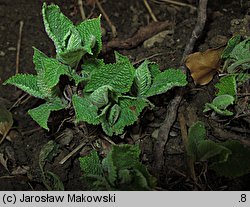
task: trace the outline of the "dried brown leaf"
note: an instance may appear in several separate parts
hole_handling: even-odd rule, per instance
[[[187,58],[185,63],[187,67],[190,71],[195,84],[202,85],[208,84],[213,78],[214,75],[219,71],[220,65],[221,55],[223,51],[224,47],[219,47],[221,48],[209,49],[203,52],[197,52],[189,55]]]

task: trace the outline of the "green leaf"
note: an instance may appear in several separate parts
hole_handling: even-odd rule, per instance
[[[112,161],[114,167],[115,165],[116,173],[117,171],[115,182],[122,190],[149,190],[155,187],[156,181],[156,179],[149,174],[146,168],[146,167],[141,164],[139,159],[140,151],[139,145],[131,145],[123,144],[121,145],[117,145],[113,146],[111,151],[110,151],[108,155],[109,157],[109,162]],[[118,181],[119,178],[123,183]]]
[[[108,85],[105,85],[97,89],[92,93],[91,93],[89,97],[93,104],[99,108],[100,108],[108,104],[109,102],[109,92],[113,90],[113,88]]]
[[[72,29],[71,27],[69,38],[67,43],[66,50],[73,50],[77,49],[82,48],[81,36],[80,35],[77,29],[73,27]]]
[[[145,190],[150,190],[156,187],[157,183],[157,179],[150,174],[147,169],[146,166],[141,163],[138,163],[136,167],[136,168],[145,178],[147,182],[147,185],[142,185],[140,186],[145,186],[144,189]]]
[[[228,157],[231,153],[231,151],[227,148],[218,143],[213,142],[215,141],[207,140],[203,140],[199,142],[197,148],[197,160],[202,161],[222,162],[225,162],[228,158]]]
[[[32,118],[35,121],[43,128],[49,130],[48,126],[47,125],[48,120],[51,112],[53,111],[57,111],[62,109],[66,107],[61,103],[60,99],[55,99],[53,103],[50,103],[48,102],[37,107],[38,108],[30,109],[28,112],[28,113]]]
[[[239,35],[235,35],[237,36],[233,36],[228,42],[226,47],[223,52],[221,57],[224,59],[227,59],[230,55],[236,45],[240,43],[241,39],[241,36]]]
[[[103,166],[104,171],[108,173],[107,177],[109,182],[112,186],[115,186],[115,182],[117,178],[118,174],[117,168],[114,164],[112,154],[110,151],[107,156],[103,159],[102,164],[102,168]]]
[[[70,78],[74,80],[75,84],[75,86],[77,86],[82,82],[89,80],[88,79],[87,75],[78,74],[75,70],[71,70],[70,73]]]
[[[121,112],[121,107],[119,105],[115,104],[111,107],[109,114],[108,121],[108,122],[110,126],[113,126],[116,122],[118,119]]]
[[[46,96],[40,90],[38,86],[37,77],[33,75],[29,74],[18,74],[14,76],[13,76],[7,80],[6,80],[4,84],[11,84],[23,90],[33,96],[39,98],[43,98]]]
[[[91,58],[84,60],[83,63],[81,67],[82,67],[82,74],[88,78],[89,78],[94,71],[98,70],[103,67],[105,67],[105,63],[104,63],[103,59]]]
[[[213,110],[217,113],[224,116],[230,116],[234,114],[230,111],[226,109],[228,106],[233,104],[235,99],[234,98],[233,96],[225,94],[226,95],[220,95],[215,98],[212,102],[213,103],[206,103],[205,106],[205,110],[204,108],[203,112],[206,112],[212,109]]]
[[[220,79],[219,83],[215,84],[215,88],[219,89],[218,90],[218,94],[217,92],[216,96],[225,95],[225,94],[233,96],[235,99],[236,97],[237,90],[236,81],[236,76],[234,75],[228,75],[226,76],[225,76],[221,78]]]
[[[157,75],[161,73],[160,69],[158,64],[153,62],[149,62],[148,67],[149,68],[152,79],[154,79]]]
[[[46,184],[47,187],[49,181],[49,185],[50,187],[48,189],[48,190],[53,191],[64,191],[64,187],[63,183],[60,178],[59,176],[54,173],[50,171],[46,171],[45,175],[46,179],[47,180],[43,182],[46,182],[47,186]]]
[[[151,85],[151,75],[148,67],[149,63],[148,61],[144,61],[136,70],[135,75],[135,83],[137,90],[137,94],[138,96],[142,96],[146,94],[146,93],[149,89]]]
[[[117,145],[113,146],[111,151],[110,152],[112,159],[113,163],[117,168],[119,170],[127,169],[135,167],[138,163],[139,161],[140,149],[138,145],[132,145],[125,144],[121,145]]]
[[[84,50],[88,53],[92,55],[94,54],[95,56],[98,55],[102,48],[101,31],[100,16],[97,18],[84,21],[80,24],[76,26],[77,31],[78,30],[82,40],[84,46]],[[93,52],[92,50],[93,48]]]
[[[39,154],[39,166],[42,173],[42,176],[43,182],[47,190],[64,190],[64,188],[63,184],[58,176],[52,172],[44,170],[44,165],[45,167],[46,162],[50,162],[55,157],[58,152],[58,148],[59,146],[52,140],[51,140],[45,144],[42,148]]]
[[[77,48],[75,49],[67,50],[63,52],[58,53],[57,55],[57,59],[63,63],[73,68],[76,68],[78,65],[83,56],[86,52],[82,49],[84,48]]]
[[[84,121],[90,124],[96,125],[100,123],[98,116],[98,107],[93,104],[90,98],[85,97],[83,98],[76,95],[75,94],[72,98],[73,105],[75,110],[76,118],[76,120],[77,122]]]
[[[45,28],[46,31],[48,35],[53,41],[56,47],[57,52],[61,52],[66,46],[66,40],[70,34],[71,29],[74,27],[73,23],[64,15],[61,12],[59,7],[55,5],[51,5],[47,6],[44,2],[42,11]]]
[[[193,160],[197,160],[198,158],[198,145],[200,142],[205,140],[206,136],[206,131],[204,123],[200,121],[198,121],[191,126],[188,131],[188,138],[187,153]]]
[[[53,92],[53,87],[57,85],[60,79],[61,74],[62,75],[70,75],[71,69],[67,66],[61,63],[57,60],[52,58],[48,58],[45,54],[38,50],[39,49],[34,48],[34,52],[33,61],[35,65],[35,68],[37,72],[37,84],[39,88],[39,89],[44,96],[45,97],[51,97]]]
[[[150,88],[145,95],[145,97],[148,97],[163,93],[164,93],[174,87],[181,86],[185,86],[187,83],[185,74],[183,74],[181,70],[171,69],[169,69],[156,75]]]
[[[43,70],[39,73],[38,74],[38,79],[44,83],[49,89],[53,88],[54,86],[58,84],[59,80],[61,75],[69,75],[70,71],[70,68],[67,66],[61,63],[57,60],[52,58],[45,58],[42,60],[42,68]]]
[[[39,154],[39,166],[42,172],[44,167],[46,163],[46,162],[51,161],[57,153],[58,152],[58,148],[59,146],[52,140],[51,140],[45,144],[42,148]]]
[[[235,46],[229,56],[229,58],[233,59],[237,61],[241,60],[248,59],[250,58],[250,38],[249,38],[245,40],[236,45]]]
[[[241,85],[250,79],[250,74],[241,72],[242,73],[237,74],[236,80],[238,85]]]
[[[131,125],[137,120],[138,120],[138,117],[142,111],[147,105],[147,104],[144,99],[139,99],[139,98],[134,100],[126,98],[121,98],[121,99],[118,104],[120,107],[120,114],[118,120],[116,120],[116,123],[112,126],[108,124],[110,123],[103,121],[102,122],[102,126],[104,131],[110,136],[114,133],[117,135],[123,133],[125,127]]]
[[[91,153],[83,157],[80,157],[79,159],[80,163],[80,167],[83,172],[85,176],[93,175],[97,175],[101,176],[102,174],[102,168],[101,164],[97,151],[93,150]]]
[[[235,73],[236,69],[239,68],[244,70],[250,68],[250,38],[249,38],[245,40],[236,45],[230,54],[226,62],[226,69],[228,73]],[[228,63],[228,62],[231,64],[230,66]]]
[[[103,166],[105,170],[107,168],[109,181],[113,187],[118,176],[118,172],[121,170],[128,169],[135,166],[138,162],[140,153],[139,146],[135,145],[116,145],[118,146],[113,146],[111,150],[107,156],[103,161]]]
[[[87,92],[91,92],[102,86],[107,85],[109,85],[115,89],[115,91],[122,93],[125,93],[129,91],[131,86],[132,86],[134,75],[135,70],[133,66],[127,58],[126,60],[112,64],[108,64],[104,65],[100,68],[97,70],[93,71],[91,78],[87,85],[86,84],[85,91]]]
[[[211,169],[215,170],[218,175],[229,177],[237,177],[241,176],[250,172],[250,149],[246,147],[237,141],[236,141],[230,140],[232,141],[227,141],[223,143],[221,143],[224,147],[228,148],[232,152],[228,157],[227,161],[220,163],[216,163],[212,165],[211,164]]]
[[[33,62],[35,66],[36,72],[39,73],[44,71],[43,60],[47,58],[48,58],[44,53],[37,49],[38,48],[33,47],[34,51],[33,60]]]
[[[119,183],[121,184],[125,184],[126,186],[126,184],[131,182],[132,181],[132,177],[131,172],[127,169],[122,169],[124,170],[120,170],[118,173],[118,178],[120,181]]]
[[[81,168],[87,177],[86,181],[90,183],[89,189],[102,190],[150,190],[156,186],[156,179],[148,173],[146,167],[141,164],[139,158],[140,153],[140,149],[138,145],[131,145],[123,144],[121,145],[113,145],[111,151],[107,155],[102,161],[100,166],[100,161],[96,151],[92,153],[86,157],[80,158],[80,164]]]

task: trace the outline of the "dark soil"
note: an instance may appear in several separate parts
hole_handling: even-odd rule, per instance
[[[8,171],[0,163],[0,190],[46,190],[43,183],[38,159],[41,148],[50,140],[55,140],[60,147],[56,157],[50,162],[46,164],[46,168],[59,176],[66,190],[86,190],[85,186],[82,180],[78,159],[79,155],[85,155],[97,142],[101,146],[107,146],[106,141],[101,138],[102,131],[98,128],[84,124],[76,126],[65,118],[73,117],[72,111],[53,113],[49,121],[50,132],[48,132],[40,128],[27,114],[28,110],[39,105],[41,101],[28,95],[21,99],[16,106],[12,107],[15,102],[26,94],[11,86],[0,85],[0,103],[10,109],[14,119],[14,123],[8,137],[0,146],[0,152],[7,160]],[[35,73],[34,66],[32,62],[33,46],[44,52],[49,56],[55,56],[54,45],[45,32],[42,21],[41,10],[44,0],[0,0],[0,82],[2,83],[9,77],[15,74],[16,62],[16,50],[18,38],[20,21],[24,21],[20,55],[20,73]],[[196,22],[196,12],[187,7],[180,7],[157,1],[149,1],[155,15],[159,21],[168,20],[175,23],[161,43],[155,43],[153,47],[145,48],[142,44],[133,49],[118,51],[127,56],[136,64],[149,57],[151,61],[157,62],[162,70],[171,67],[178,67],[186,44],[189,40],[192,31]],[[172,128],[165,152],[166,160],[165,165],[167,169],[162,171],[158,184],[159,189],[166,190],[249,190],[250,174],[236,179],[229,179],[217,176],[214,172],[204,171],[201,166],[197,165],[198,187],[187,177],[186,156],[182,142],[179,123],[177,119]],[[214,85],[218,80],[217,75],[207,86],[195,87],[184,98],[181,104],[180,110],[184,110],[188,126],[192,125],[192,120],[200,120],[204,121],[208,130],[209,138],[223,140],[230,138],[246,141],[249,137],[250,126],[248,117],[248,122],[241,119],[232,120],[226,129],[223,120],[216,120],[205,116],[202,111],[205,103],[209,102],[213,99],[215,92]],[[231,19],[242,19],[249,12],[248,5],[241,5],[239,0],[228,1],[223,0],[209,1],[208,10],[208,18],[203,35],[196,44],[195,50],[203,51],[209,48],[222,45],[221,39],[228,39],[232,36]],[[170,99],[174,97],[174,90],[158,97],[153,97],[151,101],[156,105],[155,109],[144,111],[138,122],[127,129],[126,138],[115,137],[114,141],[118,143],[140,143],[142,151],[142,159],[152,173],[153,163],[158,161],[153,159],[152,152],[154,140],[152,133],[159,128],[164,119],[167,105]],[[152,20],[142,1],[126,0],[109,0],[102,3],[103,7],[116,27],[119,39],[125,39],[131,37],[140,27],[145,26]],[[46,0],[47,3],[54,3],[60,6],[61,10],[75,23],[81,22],[81,17],[76,0]],[[72,156],[63,164],[58,163],[78,146],[83,140],[87,141],[85,147]],[[106,32],[103,38],[104,44],[112,38],[111,32],[105,20],[102,16],[102,25]],[[98,16],[100,11],[87,4],[85,11],[90,18]],[[113,53],[112,51],[102,56],[108,61],[112,61]],[[197,7],[196,0],[183,1]],[[91,140],[92,135],[97,135],[98,139]]]

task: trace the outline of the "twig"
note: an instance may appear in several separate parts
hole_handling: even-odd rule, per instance
[[[86,16],[84,11],[83,4],[82,0],[78,0],[78,4],[81,16],[84,21],[86,18]]]
[[[198,10],[197,9],[196,7],[189,4],[184,3],[182,2],[170,0],[158,0],[156,1],[160,1],[172,4],[179,6],[188,7],[194,10]]]
[[[31,97],[30,95],[25,93],[25,94],[20,97],[11,107],[9,110],[11,111],[13,108],[18,107],[18,106],[23,104],[27,102]]]
[[[176,96],[172,99],[168,105],[165,119],[162,126],[160,127],[158,137],[156,142],[154,146],[154,153],[155,167],[154,165],[155,175],[159,176],[159,172],[161,172],[161,170],[164,164],[164,152],[165,146],[168,140],[168,136],[171,128],[175,121],[177,116],[177,113],[180,103],[185,92],[185,89],[181,87],[176,90]],[[186,69],[184,65],[183,66],[186,56],[191,53],[194,47],[195,41],[198,39],[202,32],[205,25],[206,19],[207,14],[206,16],[207,1],[209,0],[200,0],[198,11],[197,23],[196,24],[189,42],[186,46],[182,59],[180,63],[182,69],[184,73],[186,73]]]
[[[105,53],[112,49],[130,49],[134,48],[140,44],[141,43],[153,36],[163,31],[172,26],[174,24],[168,21],[163,21],[165,22],[154,22],[150,23],[145,27],[141,27],[134,36],[125,40],[121,40],[117,39],[112,40],[106,44],[103,48],[103,53]]]
[[[143,60],[148,60],[153,58],[159,56],[163,55],[165,53],[156,53],[147,57],[145,57],[134,62],[133,61],[133,65],[135,65],[139,63],[145,61]]]
[[[147,1],[148,0],[143,0],[144,3],[150,15],[154,22],[157,22],[158,21],[151,8]]]
[[[112,145],[116,145],[116,143],[114,142],[108,137],[104,135],[101,135],[101,137]]]
[[[21,42],[22,34],[23,26],[24,22],[22,21],[20,21],[19,31],[19,35],[17,43],[17,47],[16,60],[16,69],[15,73],[17,74],[19,73],[19,69],[20,55]]]
[[[85,141],[80,144],[72,151],[62,159],[59,163],[59,164],[63,164],[71,157],[78,151],[87,144]]]
[[[197,40],[201,35],[205,26],[206,21],[207,17],[207,1],[209,0],[200,0],[199,6],[198,9],[198,13],[197,22],[193,31],[190,39],[188,44],[186,45],[185,50],[183,54],[182,59],[180,65],[183,65],[188,54],[192,53],[195,43]]]
[[[96,0],[96,3],[99,9],[106,20],[108,24],[111,29],[113,38],[115,38],[117,35],[116,27],[115,27],[106,13],[103,8],[99,1],[100,0]]]

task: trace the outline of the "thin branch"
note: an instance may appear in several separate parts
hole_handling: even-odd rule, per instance
[[[84,21],[86,18],[86,16],[84,11],[83,4],[82,0],[78,0],[78,4],[81,16]]]
[[[158,21],[151,8],[147,1],[148,0],[143,0],[144,3],[150,15],[154,22],[157,22]]]
[[[189,4],[184,3],[182,2],[170,0],[156,0],[154,1],[159,1],[171,4],[179,6],[188,7],[194,10],[198,10],[197,9],[196,7]]]
[[[80,149],[84,147],[87,143],[88,142],[84,141],[81,143],[73,150],[60,161],[59,164],[61,164],[61,165],[65,163],[68,159],[77,153]]]
[[[22,37],[22,33],[24,22],[22,21],[20,21],[19,31],[19,35],[17,43],[17,47],[16,60],[16,69],[15,73],[18,74],[19,72],[19,67],[20,57],[21,41]]]
[[[140,28],[133,37],[131,37],[125,40],[116,39],[112,40],[106,44],[103,48],[103,53],[105,53],[111,50],[112,49],[131,49],[137,46],[141,43],[160,32],[165,30],[173,26],[173,23],[172,23],[168,21],[163,21],[165,22],[152,22],[147,25],[148,26],[142,27]]]
[[[177,117],[177,112],[181,101],[185,92],[185,88],[181,87],[176,90],[176,95],[169,103],[167,109],[166,117],[164,121],[162,126],[160,127],[158,137],[154,146],[154,153],[155,167],[154,165],[155,175],[159,176],[159,172],[161,172],[161,170],[164,164],[164,151],[166,144],[167,143],[170,130],[175,121]],[[186,56],[192,52],[194,47],[195,42],[199,37],[201,35],[205,25],[207,14],[206,16],[207,1],[209,0],[200,0],[198,11],[197,23],[196,24],[191,36],[190,40],[186,46],[182,59],[180,63],[182,69],[184,73],[186,73],[186,69],[184,65],[184,63]]]
[[[99,1],[100,0],[96,0],[96,3],[99,9],[106,20],[108,24],[111,29],[113,38],[117,36],[117,33],[116,28],[113,24],[109,17],[106,13],[101,4]]]

